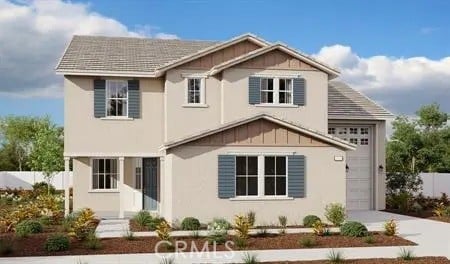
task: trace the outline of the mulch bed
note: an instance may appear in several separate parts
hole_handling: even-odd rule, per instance
[[[412,260],[407,261],[398,259],[371,259],[351,260],[347,260],[342,263],[355,264],[449,264],[450,262],[449,260],[443,257],[422,257],[420,258],[416,258]],[[331,262],[323,260],[321,261],[307,261],[285,262],[265,262],[261,264],[323,264]]]
[[[450,217],[438,217],[434,215],[433,210],[424,210],[420,212],[402,212],[398,210],[394,209],[386,209],[385,212],[393,213],[403,215],[421,218],[438,221],[443,222],[450,223]]]
[[[130,241],[123,238],[114,238],[102,239],[102,248],[97,250],[87,249],[83,242],[72,239],[69,251],[48,253],[43,249],[48,234],[34,234],[27,238],[19,239],[14,239],[12,234],[1,234],[0,238],[13,239],[13,253],[7,256],[37,256],[60,255],[108,254],[145,253],[154,253],[155,246],[160,240],[156,237],[138,237]],[[363,238],[356,238],[346,237],[336,234],[329,236],[320,237],[305,233],[301,234],[268,235],[267,237],[249,237],[247,246],[244,250],[281,249],[293,249],[302,248],[298,240],[307,236],[315,238],[316,244],[314,248],[362,247],[385,246],[399,246],[416,245],[412,242],[396,236],[389,237],[381,233],[372,233],[376,243],[370,244],[365,243]],[[191,251],[195,246],[200,252],[207,241],[206,238],[176,237],[174,241],[187,241],[187,246],[185,252]],[[224,251],[229,250],[223,245],[217,245],[215,251]],[[214,245],[208,245],[210,251],[214,251]],[[183,248],[183,244],[179,244],[178,249]],[[165,247],[161,246],[160,252],[164,251]],[[234,240],[231,236],[227,239]],[[234,245],[233,250],[238,250]]]

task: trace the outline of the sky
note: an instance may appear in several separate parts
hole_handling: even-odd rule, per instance
[[[341,73],[340,80],[346,82],[395,114],[412,115],[421,105],[436,102],[440,104],[442,110],[450,112],[450,15],[450,1],[429,0],[387,1],[343,0],[316,1],[305,0],[287,1],[264,0],[233,0],[221,1],[193,0],[177,1],[157,0],[113,1],[109,0],[71,1],[54,0],[26,1],[0,0],[0,115],[22,115],[49,116],[57,123],[62,125],[64,121],[63,78],[55,74],[54,68],[73,34],[214,40],[225,40],[247,32],[253,33],[271,42],[280,41],[339,69]]]

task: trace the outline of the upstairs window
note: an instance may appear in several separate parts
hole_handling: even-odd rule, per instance
[[[122,117],[124,116],[128,116],[128,82],[125,80],[106,80],[106,110],[107,116],[113,116],[111,117],[118,116]]]
[[[279,103],[282,104],[291,104],[292,102],[293,80],[291,79],[279,79]]]
[[[270,104],[274,103],[274,79],[264,78],[262,78],[261,81],[261,88],[260,86],[261,94],[261,103],[266,103]]]
[[[202,91],[201,87],[202,83],[202,79],[200,78],[190,78],[188,79],[187,96],[187,103],[190,104],[198,104],[202,103]]]

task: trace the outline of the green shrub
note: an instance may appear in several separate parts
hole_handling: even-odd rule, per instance
[[[257,264],[259,261],[256,256],[257,255],[253,255],[247,252],[245,253],[244,254],[242,258],[243,263],[246,264]]]
[[[247,247],[247,240],[242,238],[236,237],[234,241],[236,246],[237,246],[238,249],[243,249]]]
[[[158,225],[159,225],[163,222],[165,222],[165,219],[162,217],[152,217],[150,221],[147,225],[147,227],[150,231],[154,231],[156,230]]]
[[[148,211],[140,210],[133,218],[133,220],[142,228],[143,228],[147,227],[150,222],[151,222],[153,217],[152,217]]]
[[[13,251],[13,243],[10,239],[2,238],[4,239],[0,239],[0,256],[5,256],[11,254]]]
[[[368,244],[374,244],[375,242],[375,237],[374,239],[373,235],[369,235],[365,237],[364,238],[364,242]]]
[[[20,237],[26,237],[30,234],[35,233],[41,233],[43,230],[43,228],[42,224],[38,221],[32,220],[25,220],[16,225],[16,234]]]
[[[221,244],[225,243],[227,236],[227,230],[231,228],[231,224],[229,222],[222,218],[216,218],[209,224],[208,225],[208,232],[209,230],[207,237],[208,242],[211,243]]]
[[[77,212],[73,212],[65,216],[61,223],[62,227],[63,230],[61,231],[67,232],[71,231],[76,220],[78,216]]]
[[[182,231],[183,230],[199,230],[201,225],[200,224],[199,220],[193,217],[188,217],[184,218],[181,224]]]
[[[361,223],[354,221],[350,221],[345,223],[340,227],[341,234],[345,236],[356,237],[363,237],[368,235],[368,229]]]
[[[414,253],[413,253],[412,249],[401,248],[399,254],[399,258],[406,261],[410,261],[414,259],[415,257]]]
[[[252,227],[255,225],[256,219],[256,213],[253,211],[249,211],[247,214],[247,218],[251,228]]]
[[[344,206],[338,203],[331,203],[326,206],[325,211],[325,216],[327,220],[334,224],[336,226],[341,226],[344,222],[346,218],[346,211]]]
[[[38,182],[34,184],[33,183],[32,189],[33,187],[33,196],[37,197],[38,196],[44,194],[55,194],[56,190],[54,186],[50,184],[49,186],[47,182]]]
[[[345,259],[342,252],[338,251],[336,251],[333,249],[328,253],[327,257],[328,261],[332,263],[342,263],[346,260]]]
[[[52,221],[52,220],[49,216],[43,215],[45,216],[41,216],[38,220],[42,225],[46,226],[51,225]]]
[[[224,229],[228,230],[232,228],[232,226],[226,219],[222,218],[214,218],[212,222],[208,225],[215,226],[219,226],[223,228]]]
[[[304,236],[306,237],[302,237],[299,241],[299,244],[304,247],[309,248],[313,247],[317,245],[317,243],[314,237],[310,236]]]
[[[63,234],[51,234],[47,239],[44,245],[44,248],[49,252],[64,251],[69,249],[70,242],[68,236],[67,236]]]
[[[87,237],[86,239],[85,246],[89,249],[96,250],[101,248],[101,240],[96,236],[95,232],[90,232]]]
[[[317,221],[321,221],[321,220],[318,216],[314,215],[307,215],[307,216],[303,218],[303,223],[304,227],[312,228],[315,222],[316,223]]]

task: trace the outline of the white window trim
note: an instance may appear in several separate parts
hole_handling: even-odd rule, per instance
[[[205,108],[209,106],[206,103],[205,87],[206,79],[205,77],[191,76],[187,77],[186,76],[184,82],[185,90],[185,103],[181,106],[186,107],[196,107]],[[189,103],[188,99],[189,97],[189,80],[192,79],[199,79],[200,81],[200,102],[198,103]]]
[[[111,79],[109,80],[105,80],[105,117],[100,119],[105,120],[133,120],[133,118],[129,119],[129,95],[128,84],[128,80],[115,80]],[[115,82],[119,81],[126,82],[127,84],[127,96],[126,100],[127,104],[127,115],[121,116],[112,116],[108,115],[108,100],[110,99],[108,96],[108,87],[110,82]]]
[[[119,193],[120,170],[119,166],[120,166],[119,162],[119,158],[115,157],[94,157],[90,158],[90,175],[89,184],[88,193]],[[96,159],[116,159],[118,162],[117,166],[119,171],[117,173],[117,184],[115,189],[93,189],[93,161]]]
[[[298,108],[299,106],[294,104],[294,100],[293,96],[294,92],[293,89],[294,89],[293,85],[295,76],[254,76],[260,78],[259,92],[261,95],[261,90],[262,80],[265,79],[273,79],[273,103],[264,103],[260,102],[260,103],[255,105],[255,106],[262,107],[279,107],[294,108]],[[279,92],[280,94],[279,83],[280,79],[290,79],[292,84],[291,97],[290,103],[279,103]]]
[[[236,195],[236,174],[235,177],[235,197],[228,199],[232,201],[251,200],[291,200],[295,198],[288,196],[288,155],[291,155],[293,153],[262,153],[264,154],[258,153],[236,153],[235,156],[235,165],[236,163],[236,156],[257,156],[258,160],[258,181],[257,179],[258,185],[258,195],[243,195],[245,196]],[[286,156],[286,190],[285,195],[264,195],[265,189],[265,156]]]

